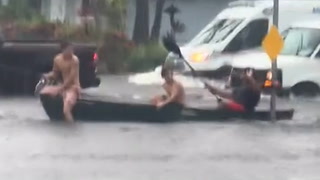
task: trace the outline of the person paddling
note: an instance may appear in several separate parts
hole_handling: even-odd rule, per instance
[[[219,108],[221,108],[233,111],[240,112],[253,112],[258,104],[260,100],[261,93],[261,89],[255,79],[255,73],[254,69],[248,68],[246,68],[240,76],[242,81],[241,86],[237,88],[234,88],[231,92],[229,91],[223,90],[210,85],[207,83],[205,83],[205,86],[212,94],[217,95],[225,99],[219,103]]]
[[[163,111],[161,110],[168,112],[176,114],[180,114],[184,106],[185,102],[185,91],[183,86],[180,82],[176,81],[173,77],[173,71],[168,69],[169,68],[162,68],[161,75],[161,76],[165,81],[163,85],[162,86],[165,91],[166,91],[166,95],[162,95],[154,97],[151,102],[152,102],[152,104],[156,106],[158,110]]]

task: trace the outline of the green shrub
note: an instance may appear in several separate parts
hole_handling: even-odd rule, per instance
[[[102,64],[106,65],[106,68],[108,72],[113,74],[122,72],[127,71],[126,62],[126,61],[130,55],[134,47],[133,43],[124,33],[120,32],[107,32],[104,36],[102,44],[98,49],[99,59],[103,62]]]
[[[128,71],[133,72],[139,72],[151,70],[160,65],[163,63],[168,53],[162,45],[157,43],[149,43],[151,44],[142,45],[134,49],[133,51],[126,61],[128,69]]]
[[[3,28],[3,32],[5,39],[10,40],[60,40],[64,39],[65,40],[69,40],[75,42],[94,42],[97,38],[97,36],[93,29],[89,27],[87,32],[84,27],[80,25],[76,26],[72,26],[65,23],[55,22],[49,22],[42,19],[33,19],[35,20],[26,21],[10,22],[2,23],[1,26],[5,28]]]
[[[65,39],[75,42],[93,42],[97,40],[98,36],[95,31],[95,30],[92,26],[88,25],[86,28],[84,25],[69,25],[64,23],[60,23],[58,22],[56,23],[55,24],[55,31],[54,38],[59,40],[62,39],[67,40]]]

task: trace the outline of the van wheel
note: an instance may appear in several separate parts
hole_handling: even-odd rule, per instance
[[[291,90],[294,96],[313,97],[319,95],[319,93],[320,89],[318,85],[312,82],[303,82],[298,84],[293,87],[292,88]]]

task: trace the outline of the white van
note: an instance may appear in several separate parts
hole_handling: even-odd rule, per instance
[[[298,22],[292,25],[282,33],[284,40],[284,47],[277,59],[278,73],[278,77],[282,85],[282,89],[295,94],[296,95],[304,95],[313,96],[318,94],[320,89],[320,20],[315,21],[308,21]],[[237,53],[230,59],[223,62],[229,65],[233,68],[233,71],[241,71],[248,66],[256,69],[258,73],[258,76],[262,81],[271,68],[271,63],[269,58],[262,48],[246,51]]]
[[[262,46],[261,45],[262,41],[273,23],[272,19],[273,9],[273,0],[259,0],[255,1],[239,1],[231,2],[228,7],[222,11],[204,28],[188,43],[182,46],[181,49],[183,55],[196,70],[205,72],[215,70],[216,63],[215,62],[222,54],[224,59],[236,52]],[[279,30],[281,31],[287,28],[291,24],[296,21],[307,20],[315,20],[320,18],[320,1],[308,0],[280,0],[279,5]],[[175,68],[189,71],[177,57],[170,52],[165,63],[170,63],[174,62]]]

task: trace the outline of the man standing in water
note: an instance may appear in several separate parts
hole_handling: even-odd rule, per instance
[[[43,76],[48,80],[53,80],[58,81],[58,85],[54,86],[49,86],[45,87],[40,93],[43,94],[47,94],[51,96],[55,96],[62,95],[63,99],[63,111],[65,120],[69,122],[73,122],[72,110],[80,94],[80,90],[81,88],[79,78],[79,62],[78,57],[74,54],[72,45],[67,42],[61,42],[61,53],[55,56],[53,64],[53,70]]]
[[[177,82],[173,77],[173,71],[163,67],[161,73],[162,78],[166,81],[165,82],[162,86],[166,92],[166,95],[161,95],[156,97],[152,99],[152,103],[160,110],[166,109],[164,110],[169,113],[168,114],[172,113],[176,114],[180,114],[184,106],[185,100],[185,93],[184,88],[181,83]]]

